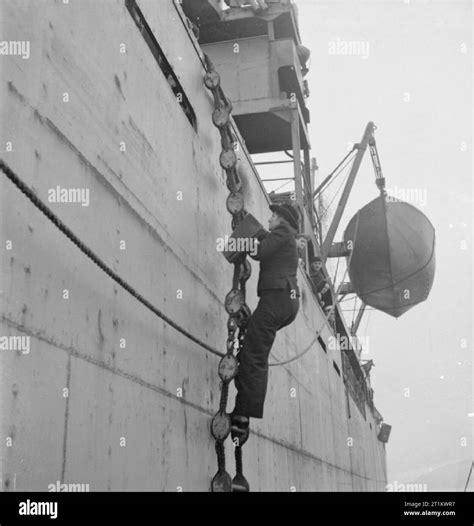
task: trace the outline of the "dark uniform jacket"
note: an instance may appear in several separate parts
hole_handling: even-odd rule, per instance
[[[254,259],[260,261],[260,271],[257,292],[259,296],[262,291],[266,290],[281,289],[294,290],[297,298],[300,295],[297,283],[297,278],[298,256],[296,242],[296,230],[291,227],[288,223],[283,222],[271,232],[265,231],[257,237],[260,242],[258,246],[256,255],[250,256]]]
[[[321,270],[315,272],[311,270],[310,272],[310,276],[315,293],[318,293],[324,286],[326,278]]]

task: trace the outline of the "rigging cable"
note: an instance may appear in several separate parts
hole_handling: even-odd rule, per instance
[[[348,172],[341,184],[336,191],[333,197],[327,206],[323,209],[322,218],[325,218],[328,213],[331,206],[337,197],[341,189],[344,185],[346,182],[350,174]]]
[[[344,165],[340,167],[340,169],[336,174],[332,180],[325,186],[325,188],[320,190],[318,194],[319,196],[319,193],[324,192],[332,185],[343,172],[352,161],[353,163],[355,155],[354,154],[352,158],[347,160]],[[353,153],[352,150],[345,159]],[[344,162],[345,161],[342,161],[339,166]]]
[[[368,315],[363,337],[365,338],[367,331],[370,320],[371,314],[374,309],[371,308],[367,309],[367,306],[366,309],[367,310],[369,310],[369,314]]]
[[[315,199],[327,184],[330,180],[336,173],[339,169],[346,161],[355,151],[357,149],[355,144],[351,151],[349,151],[343,159],[336,167],[324,180],[318,187],[313,194],[313,199]],[[340,170],[339,172],[337,175],[340,175]],[[343,170],[344,167],[340,169]]]
[[[291,182],[293,181],[294,183],[294,180],[292,179],[288,180],[290,181],[285,182],[285,183],[274,190],[271,191],[276,193],[279,190],[287,185]]]
[[[336,279],[338,274],[338,270],[339,266],[340,258],[337,258],[336,270],[335,271],[334,277],[332,282],[335,284],[336,283]]]
[[[465,485],[464,492],[466,492],[468,487],[470,478],[472,473],[474,462],[471,462],[471,465],[468,477]]]

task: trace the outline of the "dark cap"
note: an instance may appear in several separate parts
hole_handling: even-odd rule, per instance
[[[313,256],[310,261],[310,263],[317,262],[321,262],[322,264],[322,258],[318,256]]]
[[[291,226],[297,230],[299,230],[299,216],[297,211],[292,205],[288,204],[284,204],[282,205],[271,205],[270,210],[276,213],[280,216],[284,218]]]

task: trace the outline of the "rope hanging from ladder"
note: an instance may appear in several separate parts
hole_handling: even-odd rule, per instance
[[[236,474],[233,480],[226,471],[224,442],[231,432],[231,419],[226,410],[230,382],[237,376],[238,367],[237,356],[242,347],[247,325],[251,312],[246,303],[246,294],[245,285],[251,274],[251,266],[245,255],[244,256],[234,264],[234,272],[231,291],[227,295],[225,301],[225,307],[229,316],[227,324],[228,333],[227,344],[227,352],[219,364],[218,373],[221,380],[221,394],[219,410],[214,416],[211,423],[211,432],[216,441],[215,445],[217,456],[218,470],[211,483],[211,491],[216,492],[249,491],[248,483],[243,474],[242,443],[234,443],[235,450]],[[220,165],[225,170],[227,177],[227,186],[230,192],[227,202],[227,208],[232,217],[231,224],[233,231],[247,214],[244,208],[244,200],[242,192],[242,183],[237,173],[237,158],[235,150],[238,143],[233,131],[230,119],[232,105],[225,95],[220,84],[220,78],[208,56],[205,54],[206,73],[204,79],[205,86],[213,95],[215,108],[212,117],[213,124],[217,127],[220,133],[222,150],[220,157]]]

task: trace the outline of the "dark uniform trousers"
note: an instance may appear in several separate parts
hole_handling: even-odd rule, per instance
[[[297,280],[298,257],[295,238],[296,230],[284,220],[270,232],[264,231],[258,236],[259,242],[256,253],[250,256],[261,263],[257,290],[260,300],[248,323],[242,349],[238,356],[239,368],[235,381],[237,393],[233,414],[262,419],[268,380],[268,357],[277,332],[295,319],[299,308],[299,292]]]
[[[256,418],[263,418],[263,412],[268,380],[268,359],[277,331],[293,322],[298,312],[299,306],[298,296],[293,298],[289,288],[281,289],[265,290],[261,292],[259,304],[249,319],[247,330],[242,349],[238,356],[239,364],[239,370],[235,380],[236,387],[238,391],[234,410],[235,414]]]

